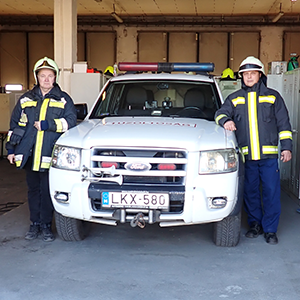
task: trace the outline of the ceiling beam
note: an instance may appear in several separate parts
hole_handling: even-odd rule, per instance
[[[124,24],[134,26],[162,25],[166,26],[191,25],[197,26],[198,25],[254,25],[258,26],[291,25],[300,25],[300,20],[299,16],[295,16],[283,15],[276,23],[272,22],[274,17],[262,16],[233,16],[229,17],[219,16],[208,16],[192,17],[188,16],[184,17],[173,17],[169,16],[163,17],[159,16],[147,17],[122,17]],[[53,26],[53,16],[24,16],[0,15],[0,25],[11,26],[20,25]],[[83,25],[116,25],[120,24],[111,16],[83,16],[81,15],[77,17],[77,22],[78,26]]]

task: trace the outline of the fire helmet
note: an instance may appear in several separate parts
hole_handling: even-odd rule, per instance
[[[40,69],[49,69],[54,71],[56,78],[56,83],[58,83],[59,71],[59,69],[55,61],[47,57],[44,57],[36,62],[33,69],[34,76],[36,83],[37,84],[38,84],[37,75]]]
[[[258,59],[253,56],[249,56],[245,59],[244,59],[240,65],[239,70],[239,74],[240,74],[247,71],[258,71],[264,74],[265,76],[264,66],[262,62]]]
[[[114,70],[113,66],[109,66],[105,69],[104,74],[105,75],[110,76],[114,76]]]
[[[222,76],[222,79],[228,78],[233,79],[235,79],[233,70],[231,68],[227,68],[223,70],[222,74],[221,78]]]

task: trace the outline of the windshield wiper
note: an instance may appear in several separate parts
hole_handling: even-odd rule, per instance
[[[104,113],[100,114],[99,116],[95,116],[92,118],[98,119],[102,119],[106,117],[117,116],[118,116],[118,114]]]

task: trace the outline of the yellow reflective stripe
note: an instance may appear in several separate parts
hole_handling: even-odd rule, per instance
[[[263,154],[277,154],[278,152],[278,147],[276,146],[263,146],[262,149]]]
[[[290,131],[281,131],[279,134],[279,136],[280,140],[285,139],[292,139],[292,132]]]
[[[232,99],[232,102],[235,107],[239,104],[245,104],[245,98],[243,97],[238,97],[234,99]]]
[[[26,123],[23,123],[19,122],[18,125],[21,126],[25,127],[26,125]]]
[[[27,101],[21,104],[21,108],[24,109],[26,107],[36,107],[37,106],[37,102],[35,101]]]
[[[57,126],[56,132],[62,132],[63,131],[63,127],[62,123],[60,119],[54,119],[54,120],[56,124],[56,128]]]
[[[49,106],[50,107],[55,107],[64,109],[64,103],[62,102],[54,101],[50,101]]]
[[[9,130],[7,136],[7,142],[11,141],[10,140],[10,138],[13,132],[12,130]]]
[[[270,96],[259,96],[259,103],[267,102],[268,103],[274,104],[276,99],[277,98],[273,95],[268,95]]]
[[[20,167],[21,164],[23,159],[23,155],[22,154],[19,154],[15,155],[15,159],[14,157],[15,161],[16,167]]]
[[[219,126],[219,120],[223,118],[223,117],[227,117],[228,116],[224,114],[220,114],[215,120],[215,121]]]
[[[48,169],[50,168],[50,163],[48,163],[42,162],[41,164],[41,168]]]
[[[39,169],[41,159],[42,147],[43,143],[44,131],[38,131],[37,133],[35,149],[34,162],[33,167],[33,171],[38,171]],[[49,101],[49,98],[45,99],[44,99],[40,112],[39,121],[45,120],[47,109]]]
[[[50,168],[51,158],[52,157],[44,156],[42,157],[41,168],[48,169]]]
[[[260,158],[260,147],[258,131],[257,114],[256,92],[249,92],[248,95],[248,114],[250,135],[251,151],[251,158],[254,160],[259,160]]]
[[[33,167],[33,171],[38,171],[39,169],[40,161],[41,157],[42,147],[43,141],[44,131],[38,131],[37,134],[35,149],[34,162]]]
[[[248,146],[244,146],[246,147],[242,147],[242,152],[244,155],[248,155]]]

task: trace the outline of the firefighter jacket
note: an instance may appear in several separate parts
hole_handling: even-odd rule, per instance
[[[284,101],[278,92],[267,87],[261,78],[258,83],[251,87],[247,87],[242,80],[242,89],[239,90],[229,95],[220,109],[216,112],[215,117],[216,123],[222,126],[229,120],[233,120],[237,128],[236,133],[237,141],[246,159],[251,160],[257,160],[269,158],[278,158],[278,143],[280,139],[281,151],[286,150],[292,151],[292,135],[288,112]]]
[[[43,97],[39,86],[36,86],[31,90],[22,95],[18,101],[12,113],[6,146],[9,154],[15,153],[15,163],[18,168],[23,168],[27,161],[31,154],[33,161],[32,171],[45,171],[49,169],[53,147],[58,138],[62,133],[76,125],[77,117],[75,108],[72,100],[69,95],[61,90],[59,86],[55,84],[51,91]],[[42,121],[43,124],[41,132],[34,127],[34,121]],[[17,142],[12,142],[17,137]]]

